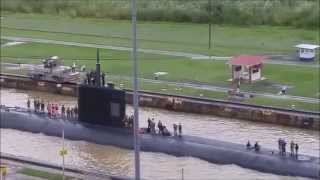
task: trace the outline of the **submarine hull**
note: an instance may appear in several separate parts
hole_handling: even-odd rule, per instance
[[[155,135],[140,134],[141,150],[151,152],[159,152],[177,156],[190,156],[202,159],[212,163],[227,164],[235,164],[245,168],[253,169],[258,171],[288,176],[299,176],[313,178],[319,178],[320,164],[319,157],[300,155],[301,158],[296,159],[291,157],[282,157],[276,154],[272,154],[270,149],[263,149],[259,152],[247,151],[245,145],[238,144],[191,136],[175,137],[167,137]],[[60,137],[62,132],[62,127],[64,130],[65,138],[72,140],[82,140],[104,145],[111,145],[128,149],[133,149],[133,139],[131,131],[123,128],[114,128],[97,125],[88,124],[83,122],[49,118],[44,114],[40,114],[24,111],[0,111],[1,123],[0,121],[1,128],[15,129],[37,133],[42,133],[47,135]]]

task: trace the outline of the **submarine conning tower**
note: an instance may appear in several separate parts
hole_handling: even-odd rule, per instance
[[[125,100],[125,91],[119,89],[115,89],[113,85],[108,84],[106,87],[101,81],[102,77],[100,69],[100,64],[99,49],[97,49],[97,59],[96,68],[95,72],[91,72],[86,84],[80,85],[78,94],[78,98],[79,116],[78,120],[87,123],[107,126],[116,127],[124,127],[123,119],[125,118],[126,105]]]

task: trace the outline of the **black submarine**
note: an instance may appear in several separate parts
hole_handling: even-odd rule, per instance
[[[78,121],[61,119],[63,118],[53,120],[43,113],[39,113],[31,112],[25,108],[0,106],[0,127],[20,130],[60,137],[63,128],[65,138],[72,140],[82,140],[99,144],[116,146],[121,148],[134,149],[133,134],[133,129],[127,128],[124,123],[126,107],[125,98],[125,91],[113,87],[113,85],[105,86],[101,81],[100,65],[98,51],[97,52],[97,59],[96,70],[93,74],[95,81],[80,85],[78,95],[78,102],[79,112]],[[242,167],[264,172],[287,176],[297,176],[313,178],[317,179],[320,178],[320,161],[319,157],[300,155],[296,158],[285,156],[281,156],[273,150],[263,148],[258,152],[247,150],[245,145],[192,136],[184,135],[182,137],[172,136],[165,136],[146,134],[139,134],[141,151],[154,152],[159,152],[177,156],[191,156],[214,163],[223,164],[235,164]]]

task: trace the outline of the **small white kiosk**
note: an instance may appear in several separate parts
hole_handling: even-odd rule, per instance
[[[316,52],[316,49],[320,47],[319,45],[305,44],[299,44],[294,47],[298,48],[298,54],[301,61],[314,61],[316,55],[315,50]]]
[[[233,82],[235,82],[239,80],[243,82],[247,82],[250,83],[258,81],[263,79],[261,71],[262,71],[263,63],[267,58],[268,57],[261,56],[243,55],[239,55],[241,56],[237,56],[233,57],[229,63],[232,67],[232,78]]]

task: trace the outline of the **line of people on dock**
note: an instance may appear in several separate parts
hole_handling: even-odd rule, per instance
[[[278,142],[279,154],[283,156],[286,156],[287,153],[286,150],[287,141],[286,143],[285,139],[279,138]],[[298,156],[299,145],[298,144],[293,142],[292,140],[290,143],[290,156],[293,156],[297,158]]]
[[[60,117],[70,119],[77,119],[78,115],[78,110],[77,106],[73,107],[66,107],[63,104],[60,109],[58,103],[56,104],[48,102],[47,105],[45,105],[44,100],[40,100],[39,98],[35,98],[33,101],[33,107],[35,112],[37,113],[47,113],[50,118],[56,118],[60,116]],[[30,112],[31,110],[31,102],[29,98],[27,101],[27,107]],[[59,112],[59,108],[60,110],[60,114]],[[45,111],[46,108],[46,112]]]

